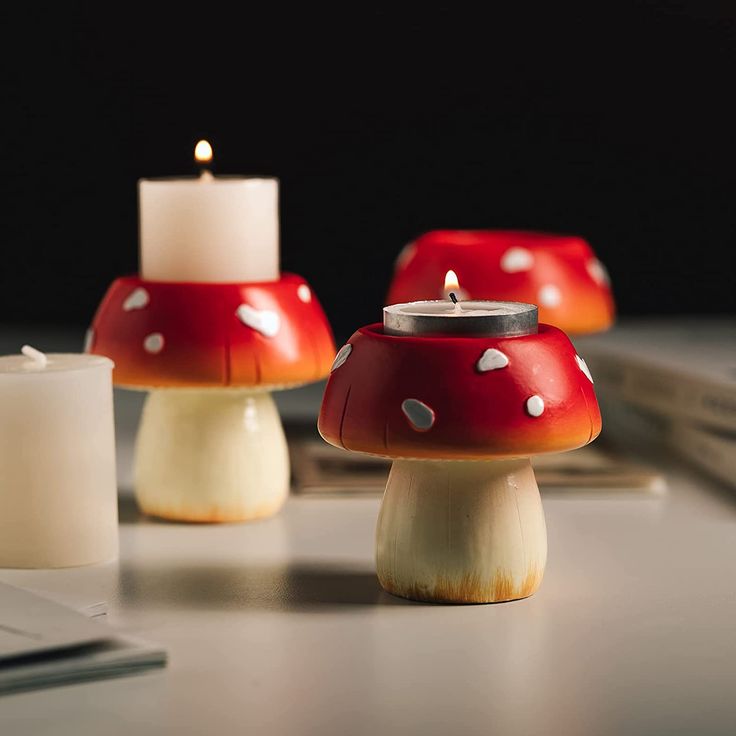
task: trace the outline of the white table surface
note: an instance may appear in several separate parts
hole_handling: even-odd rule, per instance
[[[292,498],[278,518],[246,525],[180,525],[140,519],[128,490],[132,432],[141,402],[135,394],[118,396],[121,498],[121,557],[118,564],[54,571],[1,570],[0,580],[87,603],[108,600],[110,623],[168,647],[169,667],[144,675],[0,697],[0,735],[118,734],[414,734],[580,734],[681,734],[691,736],[736,733],[736,495],[670,460],[662,463],[671,488],[663,497],[545,496],[550,560],[541,590],[530,599],[506,604],[458,607],[410,603],[381,592],[373,572],[373,533],[380,500],[372,498]],[[309,412],[310,393],[285,399],[290,412]]]

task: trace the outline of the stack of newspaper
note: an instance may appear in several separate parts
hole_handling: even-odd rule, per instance
[[[25,690],[133,674],[165,665],[167,653],[161,648],[131,637],[120,635],[99,619],[105,608],[98,604],[79,611],[23,589],[0,583],[0,695]]]
[[[576,341],[578,350],[590,367],[603,411],[605,432],[623,432],[662,438],[671,449],[704,471],[730,485],[736,485],[736,318],[666,319],[626,323],[605,334]]]

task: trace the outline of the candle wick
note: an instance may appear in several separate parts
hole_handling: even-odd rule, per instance
[[[454,292],[450,292],[449,295],[449,297],[454,305],[458,303],[458,299],[455,293]]]
[[[35,367],[43,368],[47,365],[48,359],[45,354],[29,345],[23,345],[21,349],[21,353],[32,360],[34,363]]]

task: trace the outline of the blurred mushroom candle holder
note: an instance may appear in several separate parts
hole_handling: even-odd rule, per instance
[[[455,603],[478,603],[508,601],[532,595],[541,583],[547,556],[546,529],[540,497],[529,458],[535,454],[559,452],[583,446],[594,439],[602,427],[590,372],[563,331],[537,322],[537,306],[517,302],[453,301],[401,303],[384,308],[384,322],[360,328],[336,356],[319,417],[319,430],[325,441],[344,449],[394,458],[378,521],[376,561],[379,581],[388,592],[411,599]]]
[[[532,303],[538,305],[540,321],[557,326],[573,336],[603,331],[610,327],[614,318],[614,303],[607,272],[587,242],[580,237],[547,233],[516,231],[429,231],[403,249],[398,259],[387,302],[392,303],[446,297],[448,292],[441,290],[442,278],[450,266],[462,274],[464,299],[498,299]]]
[[[194,153],[203,166],[199,177],[140,180],[141,277],[120,277],[111,285],[96,314],[88,336],[87,351],[113,358],[115,385],[149,391],[137,440],[134,475],[137,500],[143,512],[168,519],[199,522],[245,521],[275,514],[287,498],[289,483],[288,451],[278,413],[268,392],[315,381],[327,375],[335,350],[329,324],[311,288],[301,277],[279,272],[278,181],[272,178],[214,177],[206,167],[211,159],[211,146],[201,140]]]

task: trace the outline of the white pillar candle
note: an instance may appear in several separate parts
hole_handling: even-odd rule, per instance
[[[111,560],[118,554],[117,504],[112,389],[112,361],[100,356],[69,354],[45,354],[24,347],[24,355],[0,357],[0,566],[30,568],[75,566]]]
[[[250,282],[279,280],[278,179],[240,176],[215,177],[205,170],[200,177],[143,179],[139,180],[140,237],[140,271],[142,278],[154,281],[205,282]],[[198,160],[205,143],[201,140],[196,149]]]

